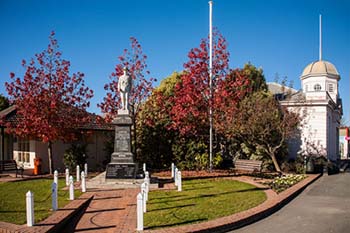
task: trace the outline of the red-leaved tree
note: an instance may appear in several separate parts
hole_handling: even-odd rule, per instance
[[[181,82],[177,83],[175,89],[174,102],[174,106],[172,110],[173,128],[179,130],[181,134],[200,135],[206,135],[209,124],[208,118],[209,110],[209,106],[213,104],[209,99],[209,49],[208,40],[202,39],[199,47],[191,49],[188,55],[189,60],[184,65],[185,70],[181,78]],[[227,50],[227,44],[225,38],[216,30],[214,30],[213,39],[213,84],[214,88],[220,80],[224,79],[228,71],[229,53]],[[213,98],[214,100],[216,95],[214,92]]]
[[[131,45],[131,50],[125,49],[122,55],[118,57],[119,63],[115,67],[115,71],[111,74],[110,79],[110,83],[106,84],[104,88],[107,92],[106,97],[104,97],[103,102],[97,105],[101,108],[102,112],[106,114],[106,120],[111,121],[117,114],[119,108],[120,110],[121,102],[120,94],[118,90],[118,77],[123,74],[123,69],[125,66],[128,70],[128,74],[132,77],[132,87],[131,92],[129,95],[129,104],[131,108],[134,126],[141,107],[142,107],[142,102],[146,100],[151,93],[153,88],[153,83],[155,79],[145,77],[151,73],[147,69],[147,65],[146,61],[147,57],[143,52],[140,44],[135,37],[130,37]],[[136,132],[134,129],[134,143],[136,136]]]
[[[49,38],[50,42],[46,50],[35,55],[35,60],[33,57],[28,64],[24,59],[22,64],[26,71],[23,78],[16,78],[14,73],[10,74],[12,81],[8,83],[5,83],[8,94],[12,103],[16,105],[17,113],[19,120],[17,126],[8,125],[8,130],[20,137],[28,137],[39,140],[48,144],[48,151],[49,171],[51,175],[54,169],[52,148],[52,144],[58,140],[71,140],[74,136],[74,130],[89,120],[85,109],[90,105],[89,99],[93,97],[93,91],[86,86],[84,82],[84,74],[79,72],[70,74],[70,62],[61,58],[61,53],[58,49],[57,41],[54,37],[55,33],[53,31]]]

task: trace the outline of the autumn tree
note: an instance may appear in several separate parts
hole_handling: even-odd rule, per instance
[[[228,137],[234,137],[257,149],[262,150],[272,161],[277,172],[281,172],[277,156],[278,152],[286,145],[287,141],[296,135],[298,126],[300,122],[299,115],[289,111],[278,103],[272,95],[266,92],[256,92],[243,100],[240,104],[235,116],[232,120],[231,124],[227,125],[227,129]]]
[[[131,92],[129,95],[129,106],[131,107],[133,123],[134,126],[136,125],[137,114],[138,114],[143,103],[151,93],[153,86],[154,78],[146,78],[150,73],[147,69],[147,62],[146,64],[147,56],[143,52],[142,48],[140,44],[135,37],[130,37],[131,45],[131,50],[124,49],[123,54],[118,57],[119,63],[115,67],[115,69],[110,76],[110,82],[103,87],[107,92],[104,98],[102,103],[98,104],[101,109],[102,113],[105,113],[107,121],[111,121],[117,114],[119,108],[120,110],[121,102],[120,94],[118,90],[118,77],[123,74],[123,69],[125,66],[128,70],[128,74],[132,77],[133,82]],[[133,134],[134,143],[136,143],[136,128],[134,127]]]
[[[22,60],[22,66],[26,69],[24,77],[20,78],[16,78],[14,73],[10,74],[12,81],[5,84],[11,102],[15,104],[17,108],[17,114],[20,118],[16,127],[7,129],[21,137],[28,137],[40,140],[48,145],[48,151],[49,171],[51,175],[54,169],[52,148],[52,144],[58,140],[67,140],[72,139],[75,128],[88,120],[86,109],[90,104],[89,99],[93,97],[93,91],[86,86],[84,82],[84,74],[80,72],[70,74],[70,62],[61,58],[61,53],[57,41],[54,37],[55,33],[53,31],[49,37],[50,42],[46,50],[37,54],[28,62]]]

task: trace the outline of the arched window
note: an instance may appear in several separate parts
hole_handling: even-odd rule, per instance
[[[315,84],[314,86],[314,90],[317,91],[321,91],[322,88],[320,84]]]

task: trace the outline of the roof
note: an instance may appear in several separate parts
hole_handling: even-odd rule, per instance
[[[275,82],[269,82],[267,83],[268,89],[273,95],[285,93],[295,94],[293,93],[299,92],[293,88],[285,86]]]
[[[311,63],[305,67],[301,76],[301,79],[314,76],[326,76],[333,77],[337,79],[340,79],[340,76],[335,66],[331,63],[327,61],[321,60],[319,60]]]
[[[90,113],[88,113],[90,118],[90,121],[77,127],[78,129],[87,130],[98,130],[107,131],[114,130],[114,128],[113,124],[103,122],[103,118],[98,116],[98,115]],[[0,112],[0,125],[2,126],[1,120],[5,122],[9,122],[14,128],[22,118],[21,116],[17,114],[17,105],[13,105],[9,107],[1,111]]]

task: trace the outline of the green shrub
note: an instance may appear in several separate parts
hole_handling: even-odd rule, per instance
[[[75,170],[77,165],[78,165],[82,168],[83,168],[87,158],[86,153],[86,145],[77,143],[73,143],[70,148],[65,151],[63,160],[66,167],[71,171]]]

